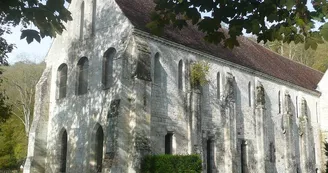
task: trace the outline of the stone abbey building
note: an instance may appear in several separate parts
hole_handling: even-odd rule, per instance
[[[68,23],[65,32],[54,40],[46,58],[47,66],[37,86],[34,118],[29,139],[28,155],[23,172],[70,173],[86,173],[97,172],[130,173],[139,172],[141,158],[148,154],[199,154],[203,161],[203,173],[320,173],[324,166],[323,161],[322,143],[328,130],[328,75],[285,58],[243,37],[239,38],[240,46],[232,50],[207,43],[203,40],[203,35],[193,26],[179,30],[167,27],[161,37],[151,35],[145,26],[150,20],[150,13],[154,7],[153,0],[74,0],[69,8],[72,13],[74,20]],[[209,72],[206,78],[208,82],[200,87],[190,87],[192,65],[200,62],[208,62]]]

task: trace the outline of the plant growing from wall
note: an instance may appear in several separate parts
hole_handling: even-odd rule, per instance
[[[209,63],[204,61],[199,61],[191,64],[191,74],[190,72],[191,78],[191,83],[192,87],[201,86],[202,86],[207,83],[208,83],[207,76],[209,72]]]

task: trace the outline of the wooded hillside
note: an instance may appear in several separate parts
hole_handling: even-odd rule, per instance
[[[2,73],[0,77],[1,81],[0,89],[0,93],[3,94],[3,105],[0,104],[0,108],[7,111],[1,111],[0,132],[0,170],[11,169],[18,169],[23,163],[26,157],[27,151],[27,136],[33,116],[34,97],[35,87],[45,67],[45,63],[37,64],[30,62],[19,62],[11,66],[4,66],[0,68]],[[11,109],[4,109],[3,107]]]

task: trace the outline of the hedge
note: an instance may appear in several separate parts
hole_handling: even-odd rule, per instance
[[[199,156],[200,155],[149,155],[144,158],[141,164],[141,173],[201,173],[202,169],[202,162]]]

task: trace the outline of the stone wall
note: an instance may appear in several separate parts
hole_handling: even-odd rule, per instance
[[[123,15],[113,0],[98,0],[96,18],[95,35],[91,33],[92,15],[92,0],[85,0],[85,19],[83,37],[79,35],[79,20],[70,21],[67,26],[67,32],[55,39],[46,59],[47,65],[46,72],[47,101],[36,101],[43,107],[48,107],[45,113],[45,121],[34,120],[33,124],[44,128],[43,132],[37,132],[36,136],[43,136],[42,140],[46,141],[46,145],[42,145],[43,157],[40,162],[41,168],[39,172],[59,172],[60,134],[67,130],[68,140],[68,150],[66,172],[93,172],[96,165],[92,148],[95,132],[100,125],[104,132],[103,163],[102,168],[103,172],[138,172],[141,158],[147,154],[165,154],[165,136],[172,133],[172,154],[187,154],[196,153],[202,156],[204,173],[209,169],[213,172],[264,172],[275,173],[314,172],[316,167],[321,168],[320,160],[320,146],[317,105],[319,101],[319,94],[238,65],[220,59],[142,32],[135,29]],[[200,87],[190,87],[190,66],[193,62],[204,61],[210,62],[210,69],[207,77],[208,83]],[[76,96],[75,90],[78,70],[77,63],[81,57],[87,57],[89,62],[88,81],[88,93]],[[102,87],[102,64],[104,53],[112,46],[116,51],[113,61],[113,82],[107,90]],[[67,63],[68,69],[67,96],[57,100],[57,69],[63,63]],[[25,171],[33,170],[31,162],[41,155],[33,155],[33,141],[30,141],[29,157]],[[75,19],[79,19],[81,1],[72,1],[70,8]],[[178,65],[182,59],[182,90],[178,86],[179,73]],[[217,82],[218,71],[220,75],[219,86]],[[40,84],[38,91],[43,88]]]
[[[221,172],[241,172],[242,167],[241,162],[241,146],[244,145],[246,157],[243,168],[244,172],[271,172],[275,173],[286,172],[315,172],[315,167],[320,168],[320,143],[316,105],[319,101],[319,94],[292,85],[288,83],[240,66],[229,63],[173,43],[163,42],[144,33],[136,31],[136,35],[148,41],[154,59],[155,54],[159,52],[161,67],[161,80],[159,84],[153,82],[151,90],[151,149],[154,154],[164,153],[165,135],[169,132],[173,132],[175,137],[175,154],[201,153],[203,160],[207,159],[206,144],[207,139],[213,139],[215,147],[215,164],[211,169]],[[189,81],[188,67],[191,61],[195,62],[202,60],[210,62],[209,82],[198,90],[194,90],[188,85]],[[184,63],[185,86],[182,91],[178,89],[178,62],[182,59]],[[221,75],[221,95],[218,100],[216,78],[219,71]],[[257,102],[257,87],[263,88],[263,101]],[[307,112],[304,116],[301,112],[301,105],[302,99],[306,100]],[[230,84],[234,91],[230,100],[226,94]],[[249,82],[251,91],[249,101],[248,94]],[[278,94],[280,90],[280,114]],[[207,168],[205,160],[204,162],[204,172]],[[306,134],[301,134],[304,129],[306,129]],[[302,149],[300,145],[308,147]],[[307,119],[303,122],[305,115]]]

